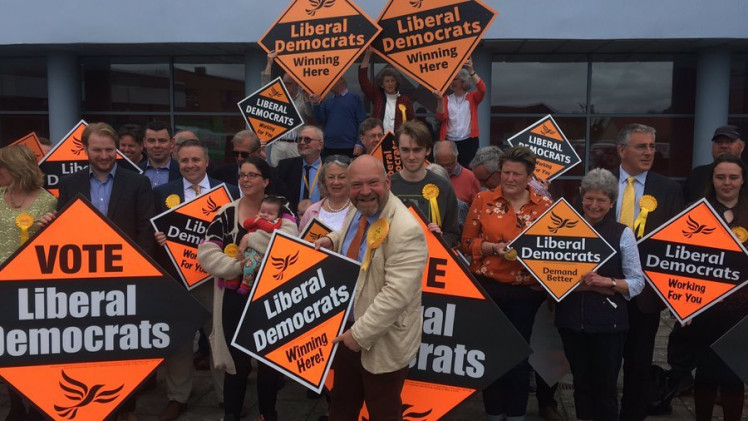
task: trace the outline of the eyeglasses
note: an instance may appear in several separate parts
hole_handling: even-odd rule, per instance
[[[375,133],[370,133],[364,134],[364,138],[365,137],[368,139],[377,139],[377,140],[382,138],[386,135],[383,133],[377,132]]]
[[[498,171],[493,171],[495,172],[491,172],[487,177],[482,179],[476,176],[476,178],[480,183],[484,184],[495,175]]]
[[[313,141],[320,140],[318,139],[314,139],[309,137],[303,136],[299,136],[301,137],[297,137],[295,140],[296,143],[301,143],[308,144],[312,142]]]
[[[248,178],[248,179],[252,180],[263,177],[261,173],[247,172],[249,173],[247,173],[239,172],[238,175],[238,179]]]
[[[235,151],[231,151],[232,155],[236,158],[247,159],[245,158],[249,157],[251,153],[249,152],[241,151],[237,151],[233,150]]]

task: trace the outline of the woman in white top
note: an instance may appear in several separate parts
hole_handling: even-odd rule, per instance
[[[348,212],[353,208],[350,201],[350,185],[347,177],[348,167],[351,161],[349,157],[342,155],[331,155],[326,158],[319,175],[318,188],[323,199],[309,206],[300,221],[302,232],[313,218],[316,218],[333,230],[337,230],[341,228]]]
[[[437,118],[441,124],[439,139],[455,142],[458,149],[458,161],[462,166],[467,167],[475,155],[479,145],[479,135],[477,110],[478,106],[485,96],[486,90],[485,84],[474,70],[472,60],[468,59],[464,64],[464,68],[460,70],[450,85],[452,93],[442,97],[435,91],[435,95],[440,99],[437,103]],[[473,82],[475,84],[476,90],[471,91]]]

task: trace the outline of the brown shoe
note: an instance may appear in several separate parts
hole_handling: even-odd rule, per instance
[[[181,403],[176,401],[170,401],[166,407],[159,416],[159,421],[171,421],[176,419],[180,414],[186,410],[187,406],[185,403]]]

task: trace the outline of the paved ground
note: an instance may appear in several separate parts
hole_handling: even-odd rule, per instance
[[[279,394],[278,410],[281,420],[298,421],[316,421],[320,415],[325,414],[327,405],[324,399],[308,399],[304,388],[292,381],[288,381],[285,388]],[[209,372],[203,371],[198,373],[193,393],[188,404],[190,408],[178,419],[182,421],[220,420],[223,415],[212,387]],[[139,396],[137,410],[140,421],[154,421],[158,419],[158,415],[167,403],[162,376],[160,376],[157,388]],[[445,418],[450,420],[473,421],[485,419],[480,393],[474,395]],[[669,416],[647,418],[655,421],[674,420],[695,420],[693,396],[683,396],[673,400],[673,414]],[[559,411],[566,420],[575,420],[571,376],[567,375],[561,382],[556,398],[559,402]],[[664,366],[667,336],[672,326],[672,319],[664,315],[662,320],[655,352],[655,361]],[[253,372],[246,402],[249,412],[246,419],[257,420],[256,392]],[[536,399],[531,395],[528,407],[527,420],[543,420],[539,417]],[[5,386],[0,388],[0,417],[4,418],[8,410],[8,400]],[[720,407],[716,407],[714,420],[722,420]],[[743,414],[743,420],[748,420],[748,398]]]

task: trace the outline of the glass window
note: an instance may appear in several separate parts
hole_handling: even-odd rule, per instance
[[[235,60],[210,58],[210,60],[200,59],[180,59],[180,63],[174,63],[174,110],[179,111],[210,112],[238,112],[237,103],[245,97],[244,71],[244,65],[237,56]],[[215,61],[225,61],[217,63]]]
[[[47,70],[45,58],[20,58],[18,59],[6,59],[0,60],[0,110],[13,111],[47,111],[48,106],[47,93]]]
[[[81,66],[82,72],[82,111],[127,111],[150,112],[168,112],[170,108],[169,81],[169,65],[165,59],[159,62],[131,59],[95,58],[97,59],[84,59]]]
[[[156,114],[152,115],[122,115],[120,114],[114,115],[86,113],[81,116],[87,123],[100,122],[104,122],[116,129],[125,124],[132,123],[144,126],[149,122],[156,120],[165,122],[169,125],[170,118],[167,114],[159,115]]]
[[[591,96],[590,113],[694,113],[695,67],[692,56],[675,59],[677,60],[612,62],[598,61],[592,62],[591,83]]]
[[[639,123],[654,127],[657,133],[656,142],[656,154],[652,170],[661,174],[673,177],[686,177],[691,170],[693,141],[693,118],[681,118],[669,117],[650,118],[628,117],[592,118],[590,129],[590,152],[588,158],[589,168],[599,167],[609,169],[617,167],[620,163],[616,147],[616,137],[621,128],[630,123]]]
[[[581,159],[581,163],[564,173],[562,176],[567,176],[584,175],[585,171],[584,163],[585,151],[585,135],[586,119],[577,117],[554,117],[554,119]],[[505,141],[539,120],[544,116],[522,117],[505,117],[493,116],[491,120],[491,144],[503,147],[507,147],[510,145]]]
[[[587,71],[588,65],[586,61],[561,63],[555,62],[493,62],[492,66],[491,109],[492,113],[542,113],[546,114],[561,113],[586,113]]]
[[[215,163],[229,162],[226,152],[235,133],[245,129],[245,124],[240,117],[220,117],[198,116],[175,116],[175,131],[189,130],[195,133],[198,137],[209,149],[211,161]]]
[[[729,113],[734,114],[748,114],[748,55],[744,54],[734,54],[732,58],[730,77],[730,88]]]
[[[38,137],[49,137],[49,127],[48,116],[45,114],[40,114],[36,115],[0,115],[0,145],[4,146],[12,143],[31,132],[35,132]],[[60,139],[52,139],[53,144]]]

